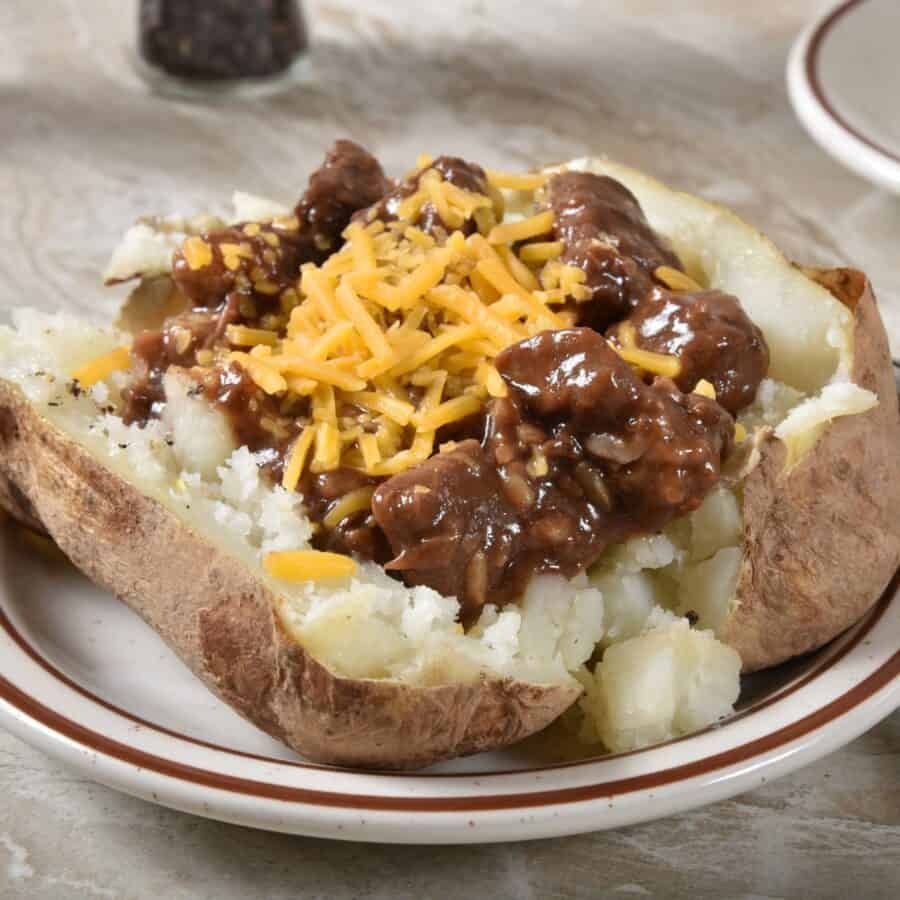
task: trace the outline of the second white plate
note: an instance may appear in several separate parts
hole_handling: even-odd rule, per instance
[[[852,170],[888,190],[900,193],[900,64],[897,53],[897,43],[900,32],[900,5],[894,0],[845,0],[816,19],[800,36],[790,54],[787,73],[789,93],[796,114],[814,139],[828,152]]]

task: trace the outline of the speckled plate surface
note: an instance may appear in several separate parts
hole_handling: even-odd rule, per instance
[[[897,578],[866,619],[823,651],[745,681],[739,712],[719,726],[678,741],[634,753],[592,759],[557,727],[505,752],[478,755],[414,774],[364,773],[311,765],[251,726],[207,692],[147,626],[121,604],[75,571],[53,545],[6,522],[0,525],[0,725],[69,766],[102,783],[147,800],[208,817],[277,831],[376,842],[455,843],[526,839],[616,827],[663,816],[731,796],[790,771],[847,743],[900,705],[900,592]]]
[[[827,10],[803,32],[793,47],[788,64],[788,88],[794,109],[806,129],[823,148],[855,172],[889,190],[900,193],[900,67],[897,50],[900,27],[900,5],[894,0],[843,0]]]

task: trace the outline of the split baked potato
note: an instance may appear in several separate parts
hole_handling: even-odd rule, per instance
[[[334,764],[399,770],[511,744],[545,727],[570,708],[578,710],[583,736],[614,750],[633,749],[705,726],[729,714],[739,691],[739,673],[767,667],[821,646],[858,620],[874,604],[900,563],[900,420],[886,337],[868,280],[856,270],[805,270],[790,264],[768,240],[728,211],[676,191],[621,165],[586,158],[562,168],[608,175],[632,191],[652,228],[667,239],[692,282],[736,295],[769,346],[769,368],[753,402],[736,415],[743,434],[701,505],[652,532],[609,546],[584,574],[536,574],[512,604],[487,604],[462,626],[458,601],[424,584],[402,584],[371,560],[343,568],[328,555],[324,570],[304,581],[268,562],[279,554],[308,551],[314,530],[301,494],[267,480],[256,455],[233,439],[210,404],[171,372],[164,381],[166,409],[141,425],[122,422],[123,383],[112,369],[88,387],[72,377],[131,340],[117,329],[22,311],[0,333],[0,504],[23,523],[46,532],[81,570],[133,608],[211,690],[256,725],[310,759]],[[169,276],[172,248],[212,223],[146,224],[112,268],[110,279],[145,276],[125,310],[123,324],[147,329],[180,307]],[[283,214],[280,206],[243,198],[239,221]],[[523,199],[514,182],[503,193],[508,214]]]

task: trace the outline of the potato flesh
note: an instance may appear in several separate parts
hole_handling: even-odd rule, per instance
[[[238,449],[229,424],[223,415],[213,408],[202,397],[192,396],[191,390],[196,384],[189,376],[176,370],[170,370],[164,377],[164,388],[167,401],[162,416],[163,422],[174,440],[173,449],[177,463],[184,470],[198,473],[206,479],[214,478],[218,467]]]
[[[655,610],[642,634],[609,647],[592,675],[584,678],[585,693],[578,706],[585,716],[584,735],[588,740],[595,735],[612,751],[629,751],[698,730],[729,714],[739,694],[740,657],[735,651],[715,640],[711,632],[691,629],[685,620]]]

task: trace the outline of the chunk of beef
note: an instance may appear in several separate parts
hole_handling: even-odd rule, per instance
[[[341,233],[349,223],[354,212],[375,203],[390,187],[377,159],[349,140],[339,140],[329,151],[322,166],[311,175],[306,191],[296,207],[294,216],[263,223],[245,223],[205,233],[199,240],[209,248],[209,254],[191,238],[196,251],[192,252],[187,241],[173,256],[173,276],[177,285],[195,307],[216,308],[234,294],[246,299],[242,305],[244,320],[254,319],[257,314],[277,307],[281,293],[293,286],[299,275],[301,265],[307,262],[321,263],[339,246]]]
[[[165,400],[162,382],[164,374],[170,366],[189,368],[196,364],[197,352],[212,345],[220,334],[233,311],[224,309],[218,312],[192,310],[166,319],[161,329],[142,331],[135,336],[131,347],[132,367],[128,383],[122,390],[124,404],[122,416],[125,422],[143,424],[158,415]]]
[[[489,456],[475,440],[467,440],[451,452],[436,455],[420,465],[393,476],[376,490],[373,500],[373,516],[385,533],[395,554],[386,569],[400,572],[409,584],[425,584],[444,594],[458,597],[469,609],[478,610],[495,591],[509,589],[506,569],[521,545],[521,526],[514,509],[505,499],[499,475]]]
[[[417,192],[423,175],[430,170],[438,171],[444,180],[463,190],[487,196],[490,190],[484,170],[478,165],[456,157],[440,156],[431,165],[420,170],[404,180],[378,202],[366,210],[361,211],[355,216],[367,222],[377,220],[388,222],[397,220],[399,207],[404,200]],[[438,229],[445,233],[455,230],[448,223],[444,222],[433,203],[425,202],[420,209],[413,223],[427,233],[434,235]],[[470,218],[466,218],[458,229],[468,234],[475,230],[475,222]]]
[[[506,349],[495,361],[525,421],[535,421],[548,433],[578,449],[575,454],[599,473],[608,491],[613,516],[627,518],[629,530],[656,531],[670,519],[695,509],[718,479],[721,461],[729,449],[734,421],[717,403],[699,395],[683,395],[669,379],[657,378],[652,385],[644,384],[600,335],[587,327],[543,333]]]
[[[569,171],[552,176],[546,185],[546,203],[555,215],[554,234],[565,246],[563,258],[567,263],[583,270],[592,296],[580,306],[581,322],[599,330],[625,315],[652,286],[652,273],[659,265],[681,269],[681,263],[664,239],[650,227],[636,198],[624,185],[612,178],[591,173]]]
[[[767,373],[769,362],[768,348],[761,331],[747,316],[737,298],[717,290],[708,290],[694,293],[672,292],[656,286],[641,299],[627,321],[633,326],[637,345],[643,349],[676,356],[681,362],[681,372],[675,380],[681,390],[690,392],[701,378],[708,381],[715,387],[717,402],[734,414],[753,401],[760,383]],[[613,339],[622,340],[621,325],[610,330]]]
[[[390,184],[376,158],[354,142],[345,139],[336,141],[327,154],[324,163],[311,175],[306,192],[296,207],[296,215],[300,221],[303,234],[311,238],[315,253],[312,258],[315,262],[326,257],[338,247],[341,234],[350,222],[353,213],[375,203],[389,191]]]

